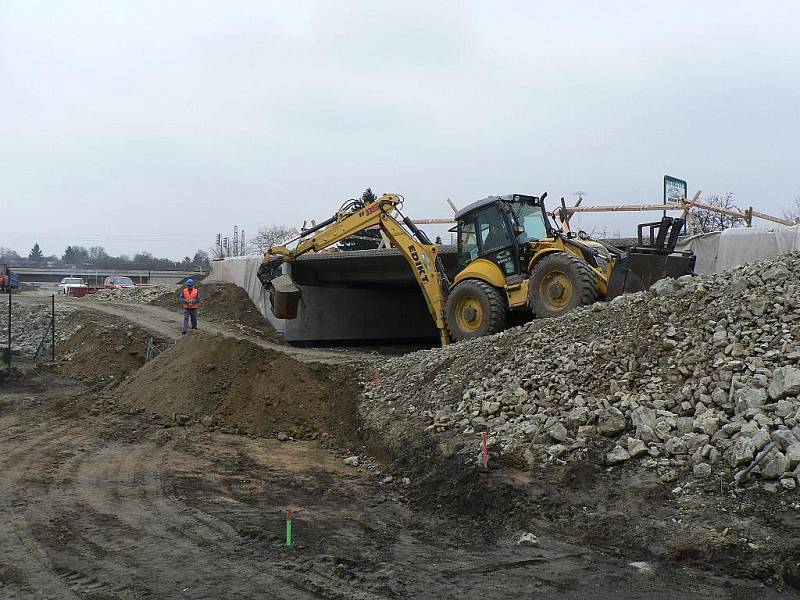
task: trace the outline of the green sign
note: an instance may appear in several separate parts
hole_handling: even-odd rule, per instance
[[[688,186],[686,181],[666,175],[664,176],[663,191],[663,204],[676,203],[687,199]]]

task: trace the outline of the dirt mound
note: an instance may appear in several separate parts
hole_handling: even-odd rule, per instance
[[[348,439],[356,429],[356,384],[343,372],[327,367],[301,363],[281,353],[263,349],[247,341],[200,333],[189,336],[147,364],[119,387],[120,403],[168,417],[175,416],[238,429],[243,432],[271,436],[283,432],[296,437],[314,437],[320,433],[328,433]]]
[[[79,323],[69,337],[57,344],[57,355],[59,359],[58,372],[65,376],[91,383],[95,383],[105,380],[121,380],[141,367],[146,361],[148,343],[151,338],[157,348],[164,349],[172,342],[156,337],[132,324],[121,323],[102,315],[81,312],[74,315],[73,321]]]
[[[217,283],[202,283],[197,286],[201,295],[200,318],[205,316],[237,326],[243,333],[256,336],[269,341],[277,342],[282,340],[274,329],[264,318],[243,289],[233,284]],[[179,297],[180,289],[174,289],[163,293],[148,302],[155,305],[173,308],[180,307]]]

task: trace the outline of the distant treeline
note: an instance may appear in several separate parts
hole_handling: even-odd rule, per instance
[[[180,261],[156,257],[148,251],[137,252],[133,256],[125,255],[113,256],[107,253],[103,247],[95,246],[88,248],[77,245],[68,245],[61,257],[55,255],[45,256],[36,242],[27,256],[21,256],[16,251],[0,246],[0,260],[19,267],[30,266],[48,266],[57,267],[72,266],[76,267],[118,270],[131,269],[154,270],[187,270],[208,271],[210,267],[210,261],[208,253],[203,250],[198,250],[193,257],[186,256]]]

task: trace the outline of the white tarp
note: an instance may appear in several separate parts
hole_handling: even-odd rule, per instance
[[[730,229],[720,232],[696,235],[683,240],[678,246],[679,250],[692,249],[697,257],[695,272],[701,274],[718,273],[746,263],[753,262],[791,251],[800,251],[800,226],[777,226],[773,227],[759,227]]]

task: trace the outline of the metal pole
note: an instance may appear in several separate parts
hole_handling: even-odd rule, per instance
[[[55,295],[51,295],[51,308],[52,312],[51,319],[52,326],[51,335],[51,344],[52,346],[51,351],[51,355],[52,361],[55,361],[56,348],[55,343],[55,334],[56,328],[55,323],[56,319],[55,314]]]
[[[7,350],[7,368],[9,375],[11,368],[11,347],[12,325],[12,297],[9,289],[8,301],[9,299],[8,308],[8,327]]]

